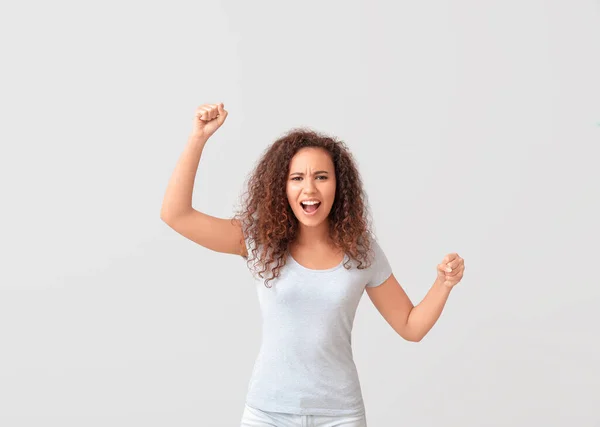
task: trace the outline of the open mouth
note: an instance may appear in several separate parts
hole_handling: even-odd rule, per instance
[[[308,203],[301,202],[300,205],[301,203],[302,208],[307,215],[313,215],[318,209],[321,204],[321,202],[317,202],[316,204],[312,203],[308,204]]]

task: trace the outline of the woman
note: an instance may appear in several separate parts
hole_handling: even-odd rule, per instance
[[[419,342],[439,318],[451,290],[463,277],[464,260],[455,253],[446,255],[438,266],[435,283],[421,303],[414,307],[394,276],[385,254],[372,234],[367,203],[360,176],[352,156],[343,142],[307,129],[295,129],[278,139],[265,151],[249,181],[247,196],[242,208],[232,219],[219,219],[194,210],[191,205],[195,176],[204,144],[224,122],[228,114],[222,104],[204,104],[196,110],[192,134],[169,182],[160,217],[177,232],[205,247],[220,252],[241,255],[254,272],[263,323],[262,344],[250,379],[241,426],[366,426],[366,415],[351,346],[351,331],[357,306],[364,291],[387,322],[405,340]]]

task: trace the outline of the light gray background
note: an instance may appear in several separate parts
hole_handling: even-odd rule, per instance
[[[0,426],[239,426],[249,376],[260,344],[260,315],[251,277],[242,258],[212,252],[180,236],[160,220],[159,213],[168,180],[190,133],[194,108],[204,103],[224,102],[230,117],[208,143],[201,159],[193,199],[194,208],[222,218],[231,217],[246,179],[263,150],[291,126],[307,126],[345,139],[357,159],[368,192],[376,233],[396,276],[416,305],[435,280],[437,263],[449,252],[459,252],[467,266],[464,278],[452,293],[440,320],[421,343],[408,343],[395,334],[364,295],[357,313],[353,341],[370,426],[600,426],[599,275],[600,7],[598,1],[260,2],[35,2],[1,6],[2,69],[0,178],[2,182],[0,308]]]

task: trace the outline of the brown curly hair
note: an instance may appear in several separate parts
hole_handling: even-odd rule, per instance
[[[350,268],[349,264],[352,259],[356,260],[358,269],[369,268],[372,254],[370,240],[372,233],[372,220],[361,178],[352,155],[343,141],[308,128],[300,127],[291,129],[265,149],[247,183],[247,189],[242,197],[242,208],[236,211],[232,221],[242,226],[243,234],[252,247],[245,258],[248,264],[252,259],[263,268],[258,272],[259,278],[264,278],[263,273],[270,271],[272,276],[263,283],[269,288],[268,282],[278,277],[281,268],[285,265],[289,251],[289,245],[297,236],[299,229],[299,222],[292,210],[286,195],[286,185],[291,159],[301,149],[307,147],[318,147],[327,151],[333,162],[336,179],[336,189],[334,201],[329,216],[329,235],[333,242],[347,254],[349,259],[343,264],[346,269]],[[263,247],[265,251],[260,251],[258,247]]]

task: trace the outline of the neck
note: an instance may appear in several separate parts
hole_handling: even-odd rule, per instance
[[[296,239],[296,245],[301,246],[327,245],[331,244],[331,239],[329,235],[329,226],[327,221],[323,221],[322,223],[315,227],[308,227],[301,223],[300,224],[299,233]]]

